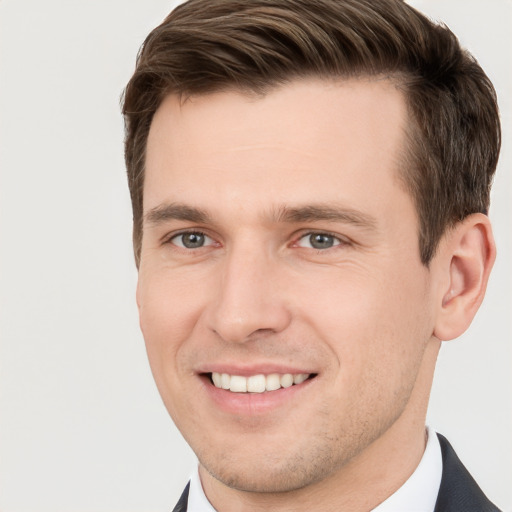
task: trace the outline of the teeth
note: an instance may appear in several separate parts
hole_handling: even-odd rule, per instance
[[[221,374],[217,373],[212,373],[212,379],[214,383],[215,386],[219,388],[222,388],[222,378]]]
[[[309,378],[310,374],[271,374],[267,375],[259,374],[248,377],[212,372],[212,380],[215,387],[240,393],[262,393],[266,391],[273,391],[282,388],[287,388],[293,385],[300,384]]]
[[[227,390],[230,389],[230,375],[228,374],[223,373],[222,375],[221,373],[221,383],[220,387],[223,389]]]
[[[261,374],[259,375],[252,376],[247,379],[247,392],[263,393],[266,389],[266,379],[264,375]]]
[[[280,383],[283,388],[287,388],[293,385],[293,375],[291,374],[283,374],[280,379]]]
[[[280,375],[278,374],[271,374],[266,377],[266,390],[269,391],[280,389],[281,386],[280,381]]]
[[[231,376],[229,390],[233,392],[247,392],[247,378],[241,376],[237,376],[233,375],[235,376]]]
[[[305,381],[309,376],[309,374],[297,374],[293,376],[293,383],[295,384],[299,384]]]

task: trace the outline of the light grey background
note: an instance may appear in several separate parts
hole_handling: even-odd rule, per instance
[[[138,326],[134,295],[136,273],[131,254],[131,215],[122,154],[123,127],[118,105],[122,88],[131,75],[137,50],[149,30],[159,23],[176,2],[160,0],[0,0],[0,319],[0,510],[4,512],[95,512],[170,511],[194,466],[194,458],[165,412],[152,380]],[[449,437],[466,465],[489,496],[506,511],[512,511],[512,346],[512,181],[511,177],[512,7],[511,0],[427,0],[413,3],[434,17],[443,19],[478,58],[499,89],[505,144],[494,188],[492,212],[499,254],[486,301],[466,336],[443,347],[432,396],[429,424]]]

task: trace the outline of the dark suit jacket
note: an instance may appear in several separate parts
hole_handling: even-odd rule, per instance
[[[442,453],[443,465],[442,477],[438,496],[434,512],[500,512],[498,508],[489,501],[462,463],[449,443],[444,436],[438,434],[440,444]],[[181,497],[173,512],[185,512],[187,508],[189,485],[188,483]]]

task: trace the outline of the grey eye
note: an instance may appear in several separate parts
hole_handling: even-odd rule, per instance
[[[302,247],[312,248],[317,250],[328,249],[341,244],[340,239],[334,236],[327,233],[310,233],[305,235],[299,240],[298,245]]]
[[[190,232],[186,233],[182,233],[172,238],[172,243],[179,247],[190,249],[195,249],[200,248],[206,245],[209,245],[213,242],[211,238],[202,233],[198,232]]]
[[[312,247],[316,249],[325,249],[330,248],[334,246],[335,240],[333,236],[325,234],[311,234],[309,237],[309,241]]]

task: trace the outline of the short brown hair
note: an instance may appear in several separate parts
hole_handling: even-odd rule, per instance
[[[135,256],[138,265],[142,236],[143,194],[146,143],[153,116],[165,96],[171,93],[190,95],[236,89],[264,94],[269,90],[294,79],[307,77],[344,78],[380,75],[391,78],[404,92],[410,114],[409,144],[401,176],[416,205],[419,219],[419,249],[422,262],[428,265],[445,230],[473,212],[488,213],[490,189],[498,158],[501,136],[496,94],[490,80],[472,56],[461,48],[455,35],[445,26],[434,23],[401,0],[190,0],[175,9],[147,38],[138,54],[136,69],[124,92],[123,112],[126,126],[125,154],[133,211]]]

